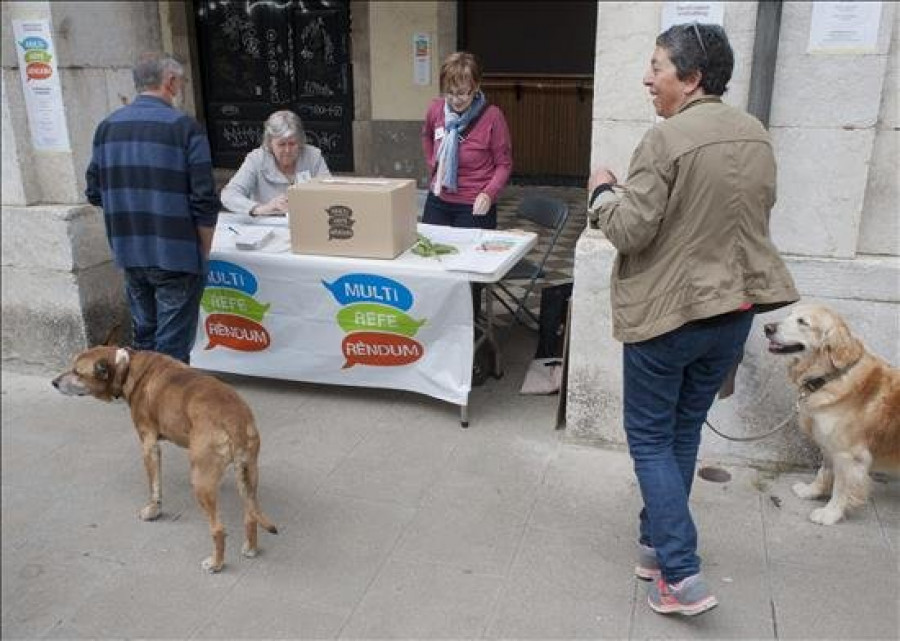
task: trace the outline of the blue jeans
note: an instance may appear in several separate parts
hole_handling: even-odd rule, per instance
[[[700,571],[700,559],[697,553],[697,533],[688,505],[703,423],[718,391],[726,376],[741,354],[752,323],[753,313],[746,312],[708,323],[694,322],[650,340],[623,345],[624,423],[629,448],[644,504],[640,514],[640,543],[654,548],[664,577],[671,584]]]
[[[450,203],[442,200],[429,191],[424,208],[422,223],[462,228],[497,229],[497,206],[493,204],[485,215],[475,217],[472,213],[473,205],[469,204]]]
[[[205,274],[178,272],[149,267],[145,268],[126,268],[125,273],[125,283],[133,324],[133,346],[140,350],[150,350],[166,354],[189,364],[191,350],[196,336],[200,303],[206,280]]]

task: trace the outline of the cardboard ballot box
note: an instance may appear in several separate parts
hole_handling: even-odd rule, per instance
[[[289,217],[291,244],[293,253],[392,259],[413,246],[417,240],[416,231],[417,214],[415,181],[409,179],[330,177],[294,185],[288,189]]]

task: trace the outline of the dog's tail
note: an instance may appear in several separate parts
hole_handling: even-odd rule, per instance
[[[239,456],[235,462],[236,480],[238,490],[245,502],[245,508],[249,514],[263,529],[272,534],[279,534],[276,526],[262,511],[258,503],[257,495],[258,475],[257,470],[243,456]]]
[[[251,512],[259,525],[268,532],[272,534],[278,534],[278,530],[276,526],[261,510],[258,505],[254,505],[255,509]]]
[[[278,530],[276,526],[258,507],[253,511],[253,515],[259,525],[268,532],[272,534],[278,534]]]

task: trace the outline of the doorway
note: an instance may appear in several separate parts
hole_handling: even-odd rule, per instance
[[[458,5],[458,47],[478,55],[484,68],[482,87],[489,101],[502,109],[509,125],[513,152],[513,181],[521,184],[584,185],[589,174],[593,91],[593,74],[597,10],[597,0],[554,1],[515,3],[485,0],[461,0]]]

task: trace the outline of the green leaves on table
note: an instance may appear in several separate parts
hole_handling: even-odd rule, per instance
[[[433,257],[438,258],[442,255],[454,254],[458,253],[457,247],[450,245],[432,242],[429,238],[421,234],[417,234],[418,241],[412,248],[412,252],[417,255],[424,257]]]

